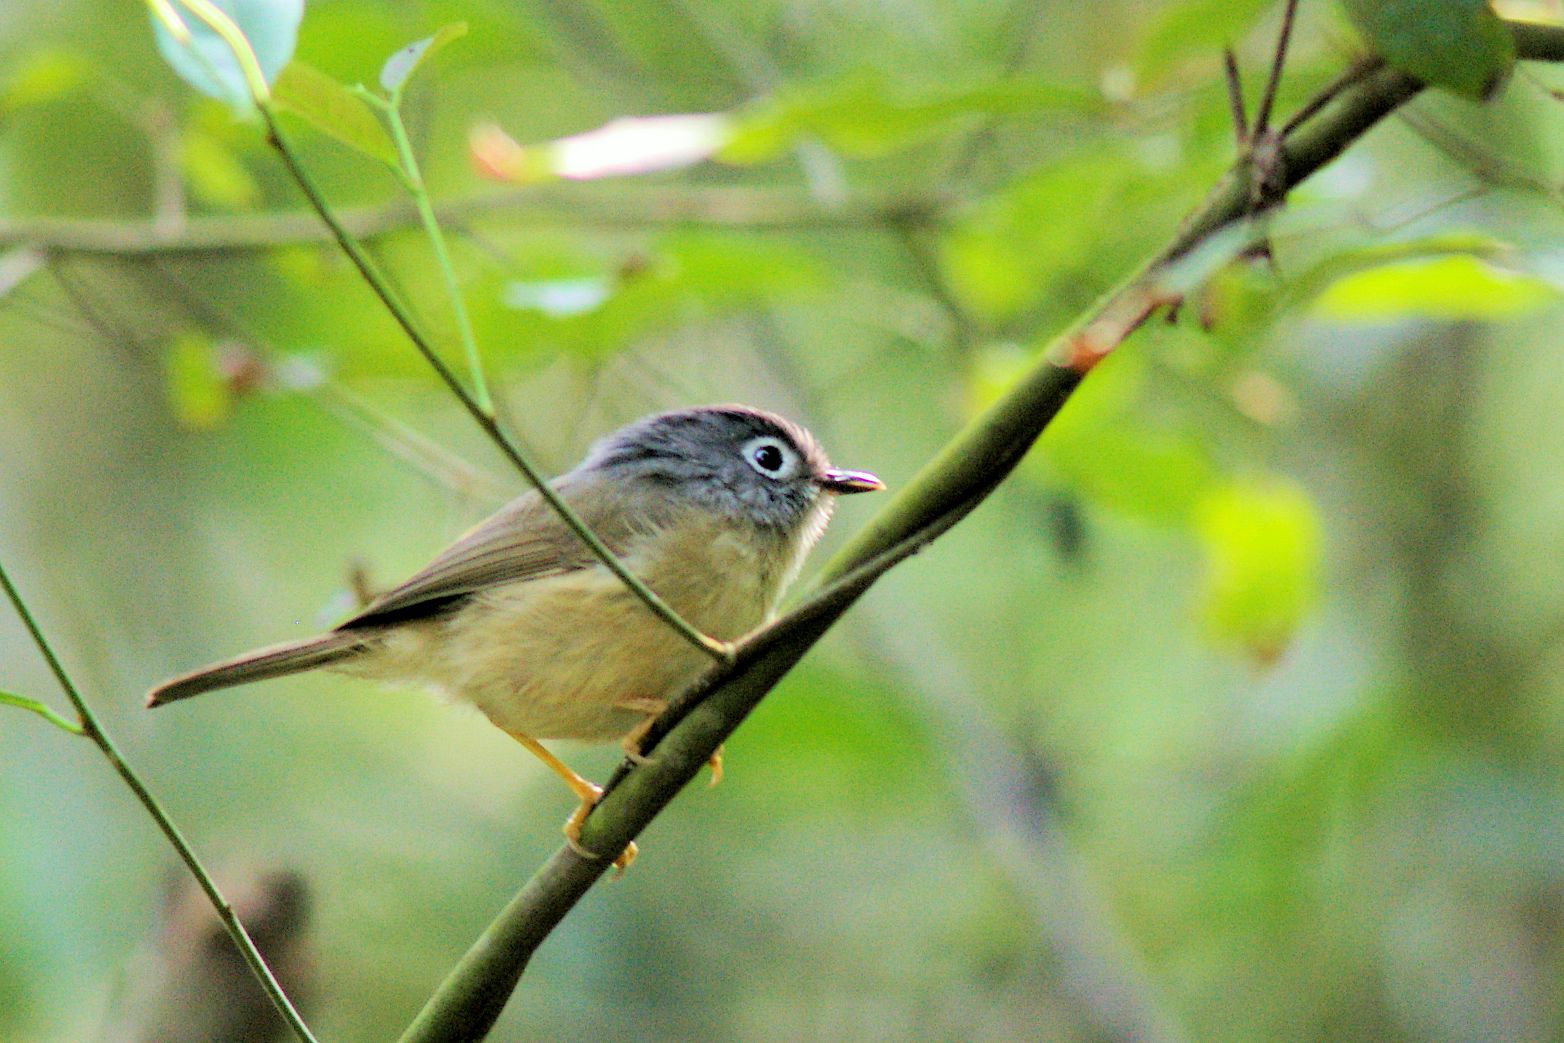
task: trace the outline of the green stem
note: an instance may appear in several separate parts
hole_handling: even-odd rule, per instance
[[[494,411],[471,321],[458,285],[444,237],[431,203],[430,197],[408,137],[398,102],[381,104],[401,164],[404,184],[412,198],[442,274],[470,371],[477,405],[486,415]]]
[[[124,758],[103,728],[57,657],[30,610],[4,569],[0,565],[0,585],[78,716],[80,733],[92,740],[153,819],[178,854],[209,899],[227,932],[280,1015],[303,1043],[316,1043],[315,1038],[279,984],[245,928],[181,832]]]
[[[346,232],[280,132],[273,108],[268,102],[257,105],[266,124],[268,140],[280,155],[288,171],[342,249],[414,345],[466,411],[513,465],[517,467],[584,545],[654,613],[692,645],[720,664],[731,661],[730,647],[695,628],[629,570],[556,492],[517,445],[505,435],[492,411],[480,406],[435,351],[385,277],[361,246]]]
[[[78,722],[69,720],[38,700],[5,691],[0,691],[0,705],[9,705],[32,712],[59,728],[71,734],[80,736],[86,734],[84,727]]]

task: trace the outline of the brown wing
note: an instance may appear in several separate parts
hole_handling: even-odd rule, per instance
[[[556,575],[589,566],[597,559],[534,489],[517,498],[461,537],[418,573],[380,597],[335,629],[354,629],[436,613],[459,599],[495,585]],[[669,513],[661,497],[647,499],[636,512],[627,512],[617,506],[607,511],[603,502],[623,490],[609,490],[590,479],[567,475],[556,481],[555,488],[603,542],[617,554],[623,554],[632,537],[659,527]],[[593,486],[605,495],[582,497],[582,491]]]

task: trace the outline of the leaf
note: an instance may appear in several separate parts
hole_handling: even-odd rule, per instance
[[[1167,526],[1181,527],[1189,524],[1194,509],[1216,478],[1216,468],[1199,428],[1180,420],[1161,422],[1148,418],[1146,365],[1140,355],[1117,353],[1110,355],[1077,390],[1041,439],[1043,458],[1070,487],[1091,502],[1124,515]]]
[[[385,61],[380,74],[380,84],[393,98],[399,96],[412,75],[425,60],[447,44],[467,34],[467,25],[464,21],[443,26],[433,35],[405,46],[395,52]]]
[[[1196,529],[1205,552],[1206,570],[1201,614],[1207,629],[1218,641],[1238,645],[1261,662],[1270,662],[1280,655],[1318,599],[1321,567],[1321,533],[1314,504],[1301,488],[1278,477],[1216,485],[1203,496],[1195,511]]]
[[[1184,60],[1196,57],[1217,58],[1223,46],[1237,44],[1264,10],[1273,4],[1275,0],[1186,0],[1162,6],[1155,17],[1149,20],[1138,50],[1136,67],[1143,78],[1154,79]]]
[[[35,54],[18,64],[0,83],[0,118],[18,109],[51,102],[72,92],[91,80],[93,73],[92,65],[83,57],[72,53],[57,51],[46,51]]]
[[[300,61],[292,61],[282,72],[273,88],[274,101],[282,109],[303,119],[316,129],[361,154],[393,166],[398,163],[394,147],[384,126],[365,101],[324,73]]]
[[[1105,107],[1100,94],[1034,78],[1013,78],[970,86],[927,88],[912,93],[898,88],[877,72],[860,72],[841,80],[788,88],[735,111],[731,134],[718,159],[743,165],[773,159],[803,137],[816,137],[840,153],[855,157],[876,157],[912,146],[982,117],[1019,116],[1054,111],[1099,112]]]
[[[1501,87],[1515,61],[1514,40],[1505,25],[1486,0],[1343,0],[1350,18],[1370,43],[1391,65],[1428,83],[1474,99],[1488,99]]]
[[[469,144],[474,162],[483,174],[497,180],[526,184],[556,179],[585,180],[679,169],[710,159],[731,138],[730,117],[720,113],[619,118],[588,132],[535,145],[522,146],[492,125],[475,128]]]
[[[194,196],[205,202],[232,210],[244,209],[259,203],[261,195],[259,186],[231,149],[217,137],[188,126],[181,134],[179,156],[180,169]]]
[[[166,395],[176,421],[183,427],[193,430],[208,430],[218,425],[230,415],[232,408],[232,395],[227,378],[220,369],[216,348],[207,337],[197,332],[177,335],[170,344],[165,357]]]
[[[252,105],[251,95],[238,62],[225,40],[175,1],[174,6],[191,34],[188,44],[179,43],[157,17],[151,17],[158,48],[177,75],[193,88],[247,113]],[[270,84],[290,61],[296,44],[298,27],[303,13],[303,0],[208,0],[214,6],[229,16],[241,31],[255,55],[264,79]]]
[[[1451,321],[1469,320],[1488,321],[1510,318],[1557,303],[1561,292],[1551,283],[1536,276],[1502,268],[1476,256],[1457,254],[1425,258],[1419,257],[1365,269],[1336,280],[1316,298],[1312,310],[1318,315],[1339,321],[1382,322],[1414,317]]]

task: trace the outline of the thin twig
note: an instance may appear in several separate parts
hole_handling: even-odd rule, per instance
[[[1277,95],[1285,64],[1287,50],[1294,22],[1298,0],[1287,0],[1284,8],[1273,60],[1253,126],[1253,134],[1257,137],[1268,132],[1271,114]]]
[[[1237,146],[1241,149],[1249,143],[1250,131],[1242,89],[1241,75],[1234,50],[1230,46],[1224,48],[1223,54],[1224,64],[1224,75],[1227,91],[1231,121]]]
[[[95,716],[53,650],[28,606],[4,569],[0,565],[0,585],[61,688],[76,711],[80,733],[92,741],[127,785],[176,851],[211,902],[227,932],[280,1015],[303,1043],[315,1043],[315,1038],[279,984],[245,928],[181,832],[120,753]]]

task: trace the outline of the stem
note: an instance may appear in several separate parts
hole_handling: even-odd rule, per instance
[[[426,361],[487,436],[527,478],[582,543],[654,613],[692,645],[719,663],[730,661],[731,653],[727,644],[712,638],[690,624],[629,570],[555,491],[520,448],[504,434],[492,410],[481,407],[437,354],[375,263],[339,222],[281,134],[271,104],[263,103],[257,105],[265,122],[269,140],[313,208],[331,230],[334,238]]]
[[[71,734],[80,736],[86,734],[84,727],[78,722],[67,719],[39,700],[0,690],[0,705],[10,705],[34,713],[55,726]]]
[[[493,407],[471,321],[459,288],[446,244],[407,134],[398,103],[380,102],[380,106],[386,118],[402,169],[404,183],[412,198],[442,274],[470,371],[477,406],[486,414],[492,414]]]
[[[277,981],[245,928],[179,829],[120,753],[87,704],[54,652],[24,600],[1,565],[0,585],[78,716],[80,733],[92,740],[159,827],[207,896],[230,937],[280,1015],[303,1043],[316,1043],[315,1038]]]

